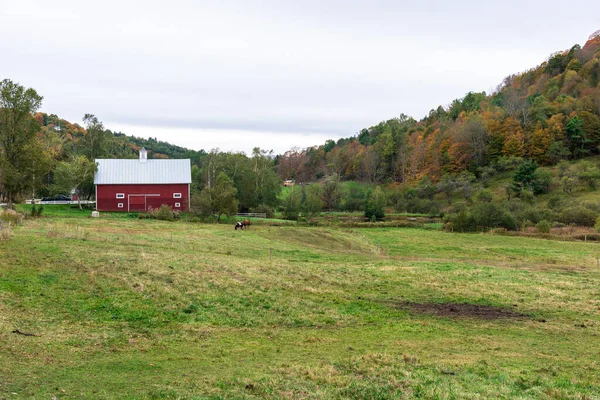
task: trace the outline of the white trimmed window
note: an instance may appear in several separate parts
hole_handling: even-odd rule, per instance
[[[125,194],[123,193],[117,193],[116,196],[117,199],[123,199],[125,198]]]
[[[175,203],[175,207],[178,208],[180,208],[181,207],[181,203]]]
[[[180,193],[174,193],[173,196],[173,198],[182,198],[182,194]]]
[[[123,208],[124,207],[123,203],[118,203],[118,208]]]

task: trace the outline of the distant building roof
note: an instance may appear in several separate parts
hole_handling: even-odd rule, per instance
[[[95,159],[99,166],[94,179],[94,184],[187,184],[191,183],[191,165],[189,159],[152,159],[148,160],[136,159]]]

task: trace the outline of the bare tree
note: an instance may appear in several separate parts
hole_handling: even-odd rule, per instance
[[[530,108],[526,98],[521,97],[517,91],[513,89],[505,90],[504,101],[504,107],[511,116],[518,121],[520,121],[522,126],[524,127],[528,124],[530,117]]]
[[[480,116],[476,115],[470,117],[465,123],[461,129],[459,139],[469,145],[472,153],[471,157],[476,161],[477,165],[483,165],[488,142],[489,142],[489,131],[486,124]]]

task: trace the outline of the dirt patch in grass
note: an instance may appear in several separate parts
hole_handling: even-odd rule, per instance
[[[470,318],[486,320],[490,320],[514,318],[521,318],[528,317],[527,315],[508,308],[492,306],[463,303],[423,303],[401,302],[396,302],[393,306],[399,309],[403,309],[408,310],[414,313],[435,315],[437,316],[455,318]]]

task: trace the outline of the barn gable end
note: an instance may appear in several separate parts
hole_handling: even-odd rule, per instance
[[[163,204],[169,205],[173,210],[188,211],[189,207],[191,176],[191,165],[189,159],[167,160],[147,159],[146,151],[143,147],[139,159],[95,159],[98,167],[94,180],[96,188],[96,208],[100,211],[144,212],[151,208],[156,208]]]

